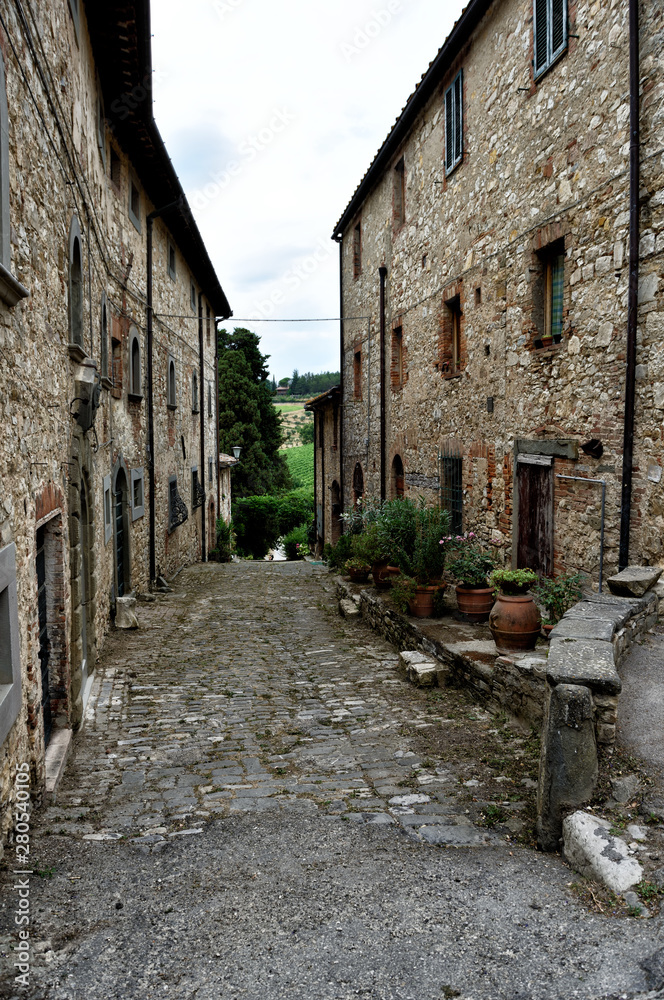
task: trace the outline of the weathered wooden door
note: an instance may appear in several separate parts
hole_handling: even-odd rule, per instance
[[[530,455],[519,455],[517,467],[518,512],[517,568],[529,568],[541,575],[550,576],[553,572],[553,470],[552,461],[548,456]]]
[[[51,710],[49,668],[50,647],[48,628],[45,542],[45,530],[42,526],[37,532],[37,543],[36,562],[38,593],[39,647],[39,656],[41,667],[42,699],[41,700],[44,725],[44,737],[45,745],[48,745],[52,728],[52,714]]]

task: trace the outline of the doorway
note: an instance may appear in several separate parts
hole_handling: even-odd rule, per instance
[[[39,658],[40,662],[41,684],[41,703],[44,731],[44,742],[46,747],[50,739],[53,723],[50,692],[49,664],[50,656],[50,644],[48,624],[48,604],[46,574],[46,533],[44,525],[37,530],[36,539],[36,567],[38,594]]]
[[[129,593],[131,587],[130,578],[128,498],[128,479],[122,467],[117,472],[115,483],[115,539],[117,596],[122,597]]]
[[[553,460],[550,456],[520,454],[517,458],[517,490],[518,512],[517,555],[517,568],[529,568],[541,576],[551,576],[553,572]]]

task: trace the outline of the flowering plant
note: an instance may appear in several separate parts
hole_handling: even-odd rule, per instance
[[[446,567],[461,586],[478,588],[487,587],[487,576],[495,565],[494,559],[479,546],[474,531],[465,535],[447,536],[440,540],[440,545],[448,545],[452,552]]]

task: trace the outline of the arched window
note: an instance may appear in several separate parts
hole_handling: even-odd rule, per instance
[[[403,498],[405,493],[405,482],[403,462],[399,455],[395,455],[392,463],[391,478],[391,492],[392,498]]]
[[[141,352],[140,341],[138,331],[135,326],[131,326],[129,331],[130,369],[130,384],[129,391],[132,396],[142,398],[141,357]]]
[[[69,331],[70,343],[79,347],[83,347],[83,286],[81,240],[81,235],[78,220],[74,216],[70,229],[69,252]]]
[[[176,387],[175,364],[173,357],[169,357],[168,364],[167,391],[167,404],[169,408],[176,409]]]
[[[192,413],[199,413],[199,402],[198,381],[198,377],[196,371],[193,371],[192,376]]]
[[[101,348],[100,352],[101,360],[101,372],[102,378],[108,378],[109,374],[108,369],[108,317],[106,299],[105,293],[103,292],[101,306]]]
[[[357,503],[362,497],[364,493],[364,482],[363,471],[360,463],[357,463],[354,470],[353,477],[353,485],[354,503]]]

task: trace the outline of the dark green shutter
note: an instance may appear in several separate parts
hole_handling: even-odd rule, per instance
[[[552,59],[564,48],[566,42],[566,16],[566,4],[565,0],[551,0],[552,44]]]
[[[453,101],[453,89],[449,88],[446,93],[445,98],[445,120],[446,150],[446,158],[445,163],[447,171],[451,170],[454,164],[454,124]]]
[[[461,159],[463,150],[462,145],[462,73],[460,72],[456,79],[454,84],[455,124],[455,149],[454,149],[455,163]]]
[[[534,63],[535,75],[543,70],[548,65],[548,0],[534,0]]]

